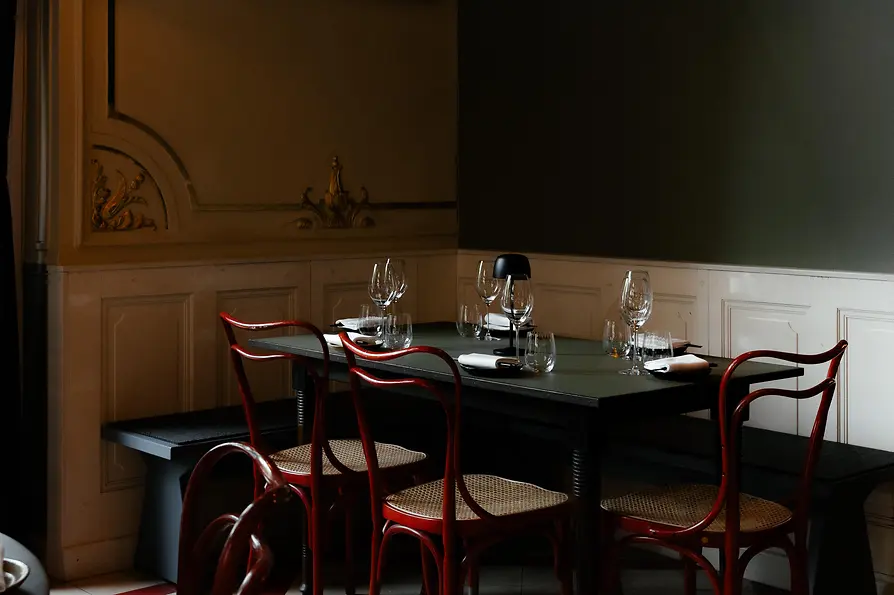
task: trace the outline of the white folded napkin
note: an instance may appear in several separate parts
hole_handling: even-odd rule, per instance
[[[358,330],[361,320],[360,318],[350,318],[346,319],[340,319],[336,321],[336,325],[347,330]],[[370,324],[381,325],[382,317],[370,317],[368,320]]]
[[[647,370],[662,373],[686,373],[695,372],[709,368],[709,362],[692,354],[686,354],[680,356],[655,360],[647,362],[643,365]]]
[[[506,315],[497,313],[493,313],[486,316],[486,326],[493,330],[510,330],[510,321]],[[532,325],[529,321],[521,325],[520,328],[528,328]]]
[[[512,357],[503,357],[494,355],[473,353],[460,355],[457,360],[461,365],[474,368],[485,369],[513,368],[519,366],[519,359]]]
[[[377,337],[364,335],[356,332],[349,332],[348,337],[355,343],[361,346],[376,346],[382,344],[382,339]],[[340,336],[337,334],[324,334],[324,337],[329,345],[337,347],[343,347]]]

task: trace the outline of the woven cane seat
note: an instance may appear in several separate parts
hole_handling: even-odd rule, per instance
[[[668,526],[686,528],[705,518],[717,500],[719,488],[715,486],[695,484],[672,486],[649,489],[602,501],[602,508],[617,515]],[[742,493],[740,493],[740,529],[743,533],[764,531],[780,526],[792,518],[792,512],[780,504]],[[723,533],[726,528],[726,512],[725,507],[718,516],[704,531],[713,533]]]
[[[475,501],[486,511],[498,517],[526,513],[555,507],[566,503],[569,499],[566,494],[552,491],[527,483],[513,481],[490,475],[463,475],[464,479],[469,492]],[[444,481],[440,479],[406,489],[388,496],[385,501],[385,507],[406,514],[422,518],[438,520],[442,518],[443,492]],[[472,521],[480,519],[465,502],[457,488],[455,509],[457,521]]]
[[[309,475],[311,471],[311,444],[306,444],[273,453],[269,458],[281,471],[301,475]],[[375,446],[378,462],[380,469],[385,470],[409,465],[423,461],[427,457],[424,453],[413,451],[396,445],[375,442]],[[358,440],[329,440],[329,444],[333,454],[344,466],[354,471],[367,472],[367,465],[363,450],[362,442]],[[322,469],[323,475],[339,475],[340,471],[332,464],[324,451],[322,458]]]

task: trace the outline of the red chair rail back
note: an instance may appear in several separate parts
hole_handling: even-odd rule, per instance
[[[460,465],[461,403],[461,377],[455,361],[443,350],[427,346],[414,346],[401,350],[386,352],[370,351],[352,341],[343,331],[340,335],[348,362],[353,398],[370,477],[370,488],[372,496],[374,521],[381,526],[381,507],[379,503],[385,491],[374,446],[372,432],[365,415],[361,396],[362,382],[378,388],[403,387],[413,386],[427,391],[437,398],[445,413],[447,432],[442,515],[445,539],[454,534],[454,525],[456,521],[455,496],[457,490],[465,503],[482,519],[494,519],[492,515],[478,504],[471,495],[463,479]],[[403,378],[381,378],[358,366],[357,358],[377,362],[392,361],[415,354],[423,354],[442,360],[448,368],[453,378],[452,400],[437,383],[425,379],[409,377]]]
[[[263,452],[267,452],[261,438],[255,411],[255,403],[248,378],[245,371],[244,360],[265,362],[286,360],[300,365],[307,370],[314,381],[315,394],[313,430],[311,436],[311,473],[312,479],[311,490],[314,495],[319,488],[319,478],[322,473],[322,453],[326,455],[331,464],[343,474],[356,473],[341,462],[332,451],[325,432],[326,424],[326,398],[328,394],[328,385],[330,358],[328,345],[321,331],[310,323],[296,320],[261,323],[247,323],[236,319],[224,312],[220,316],[228,341],[231,358],[237,378],[252,445]],[[252,352],[239,345],[234,332],[236,328],[249,331],[298,328],[306,330],[315,336],[321,347],[323,355],[322,371],[318,373],[314,362],[307,358],[295,354],[281,353],[260,354]]]
[[[202,457],[192,473],[185,493],[178,552],[178,593],[185,595],[196,595],[209,592],[202,583],[209,568],[214,570],[213,595],[235,594],[252,595],[260,592],[273,567],[272,553],[259,535],[262,522],[271,520],[275,511],[291,499],[291,490],[276,467],[258,451],[249,445],[241,443],[224,443],[212,449]],[[238,516],[229,513],[219,516],[202,529],[197,526],[197,518],[202,508],[201,496],[205,491],[213,469],[220,460],[232,454],[241,454],[251,458],[257,471],[263,478],[268,488]],[[239,577],[244,570],[249,549],[252,553],[252,564],[240,584]],[[215,549],[222,539],[224,543],[222,550]],[[220,554],[216,560],[213,556],[218,550]]]
[[[834,395],[838,370],[848,344],[844,339],[826,352],[816,354],[799,354],[768,350],[758,350],[744,353],[733,360],[721,379],[718,402],[722,453],[722,475],[718,498],[710,512],[700,521],[687,529],[663,531],[657,530],[651,532],[657,537],[681,536],[697,532],[709,526],[726,509],[727,544],[731,551],[735,549],[740,531],[739,448],[738,439],[747,408],[760,398],[775,396],[800,400],[822,395],[808,443],[808,450],[796,493],[793,499],[793,511],[795,522],[805,530],[808,519],[811,486],[822,443],[831,402]],[[728,418],[729,396],[736,370],[745,363],[758,358],[768,358],[801,365],[829,364],[824,379],[808,388],[794,390],[770,387],[753,391],[740,400]],[[728,426],[723,422],[726,418],[730,420]]]
[[[257,361],[268,361],[287,360],[298,363],[307,370],[314,380],[318,395],[328,387],[324,386],[329,375],[329,349],[321,331],[315,326],[307,322],[296,320],[259,323],[247,323],[222,312],[220,317],[229,346],[230,355],[237,378],[252,445],[259,449],[260,436],[255,413],[255,402],[245,370],[244,360]],[[252,352],[239,345],[234,328],[252,332],[281,329],[287,330],[293,328],[303,329],[314,335],[320,343],[323,353],[323,366],[322,373],[318,373],[313,362],[301,356],[283,353],[261,354]]]

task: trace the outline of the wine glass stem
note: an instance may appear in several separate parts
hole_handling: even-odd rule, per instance
[[[516,357],[520,362],[520,347],[519,340],[520,330],[519,323],[517,322],[515,323],[516,337],[516,342],[515,340],[516,346]]]
[[[380,337],[384,342],[385,338],[385,326],[387,305],[380,305],[380,312],[381,318],[379,324],[379,332],[376,336]]]
[[[633,351],[632,360],[633,368],[631,369],[637,370],[637,356],[638,344],[637,340],[638,330],[638,325],[632,324],[633,330],[632,334],[633,338]]]
[[[491,330],[489,321],[489,317],[490,307],[491,303],[487,300],[483,300],[485,304],[486,308],[485,324],[486,332],[485,340],[492,340]]]

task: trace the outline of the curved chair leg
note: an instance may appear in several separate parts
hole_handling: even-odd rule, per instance
[[[469,570],[468,584],[469,586],[471,595],[479,595],[479,570],[480,568],[477,560],[470,565]]]
[[[571,561],[571,555],[572,551],[569,545],[570,527],[570,523],[561,521],[555,523],[552,533],[548,536],[553,547],[554,559],[554,573],[560,584],[560,589],[561,595],[573,595],[573,565]]]
[[[623,592],[621,580],[619,552],[620,546],[613,538],[608,538],[603,541],[602,546],[603,555],[602,560],[602,567],[600,570],[600,580],[602,587],[601,591],[609,595],[619,595]]]
[[[807,564],[807,555],[806,548],[802,540],[798,540],[796,536],[796,544],[789,548],[785,548],[789,562],[791,581],[791,591],[792,595],[809,595],[809,582]]]
[[[431,559],[431,556],[424,544],[420,541],[420,554],[422,569],[422,583],[421,595],[439,595],[438,578],[438,572],[436,567],[432,568],[435,561]]]
[[[696,575],[698,568],[697,564],[689,558],[684,556],[683,558],[684,568],[684,595],[696,595]],[[692,548],[700,555],[702,554],[702,548]]]
[[[374,529],[371,540],[370,561],[370,572],[369,595],[380,595],[382,567],[387,541],[387,536],[381,536],[380,532]]]
[[[328,509],[320,503],[315,502],[312,506],[312,521],[310,525],[313,586],[313,595],[323,595],[324,586],[323,569],[323,556],[325,525],[326,521],[325,512]]]
[[[345,574],[344,587],[346,595],[355,595],[354,572],[354,563],[353,556],[354,552],[353,541],[353,522],[352,503],[348,500],[345,504],[344,518],[345,524],[345,561],[344,572]]]

